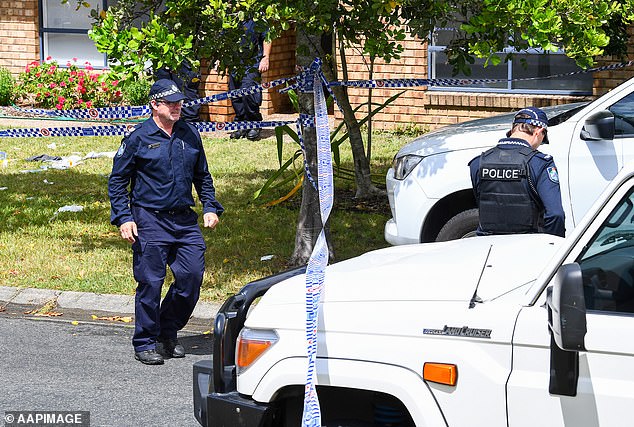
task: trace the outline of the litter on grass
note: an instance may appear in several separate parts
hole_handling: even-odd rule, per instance
[[[58,208],[57,212],[79,212],[83,210],[83,206],[79,205],[68,205]]]
[[[49,220],[49,222],[53,221],[60,213],[65,212],[79,212],[83,211],[83,206],[77,205],[67,205],[59,208],[58,209]]]

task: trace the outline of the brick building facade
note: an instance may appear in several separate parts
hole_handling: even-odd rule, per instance
[[[0,66],[3,66],[16,75],[23,70],[27,63],[40,59],[38,1],[36,0],[0,0],[0,33],[2,36],[2,40],[0,44]]]
[[[424,129],[433,129],[440,126],[515,110],[528,106],[546,106],[591,99],[591,97],[552,95],[438,91],[432,91],[425,88],[413,88],[407,90],[404,94],[373,119],[374,129],[390,129],[415,125]],[[29,62],[40,59],[39,23],[38,0],[0,0],[0,32],[2,39],[0,46],[0,66],[7,68],[17,76]],[[428,78],[428,47],[417,39],[411,38],[404,41],[405,50],[401,58],[388,64],[377,60],[374,66],[374,78]],[[295,35],[290,30],[282,37],[273,41],[270,62],[270,70],[263,76],[264,82],[294,75],[295,55]],[[624,69],[595,73],[594,80],[593,96],[599,96],[634,75],[634,69],[630,67]],[[228,78],[220,75],[207,64],[203,64],[200,71],[204,78],[200,96],[208,96],[228,90]],[[287,97],[273,89],[264,92],[262,112],[265,117],[278,113],[293,113]],[[232,120],[233,110],[229,100],[205,105],[202,110],[204,117],[214,120]],[[369,75],[368,68],[364,58],[351,49],[348,53],[348,72],[351,80],[367,79]],[[367,101],[368,90],[349,88],[350,98],[353,107]],[[396,93],[396,89],[373,89],[373,102],[381,102]],[[620,62],[614,58],[601,57],[598,65]],[[634,46],[629,53],[630,58],[634,58]],[[340,113],[335,109],[335,117],[341,119]]]

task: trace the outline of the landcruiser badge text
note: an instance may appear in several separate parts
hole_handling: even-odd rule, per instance
[[[452,327],[445,325],[443,329],[424,329],[422,334],[435,335],[458,336],[464,337],[483,338],[491,338],[492,329],[473,329],[466,326],[460,327]]]

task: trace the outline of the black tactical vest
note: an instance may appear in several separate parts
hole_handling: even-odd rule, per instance
[[[480,230],[486,234],[537,233],[543,212],[541,205],[531,193],[529,182],[529,171],[528,162],[538,152],[528,147],[522,147],[518,149],[502,149],[495,147],[481,154],[479,172],[479,212]]]

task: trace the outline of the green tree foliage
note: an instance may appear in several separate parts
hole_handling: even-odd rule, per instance
[[[469,64],[474,63],[474,57],[487,58],[487,64],[496,65],[502,61],[497,52],[507,52],[503,59],[508,60],[517,52],[529,49],[540,49],[547,53],[561,49],[581,67],[586,68],[593,65],[597,56],[605,54],[624,55],[628,41],[625,28],[634,21],[634,0],[628,0],[467,0],[437,4],[427,1],[403,0],[402,13],[410,30],[422,38],[427,37],[435,26],[441,27],[458,23],[458,32],[448,49],[448,58],[455,72],[461,71],[469,73]]]
[[[399,56],[403,49],[400,42],[408,31],[426,41],[434,27],[456,23],[460,24],[458,35],[449,47],[449,60],[456,70],[465,70],[473,60],[474,56],[488,58],[488,63],[495,65],[501,61],[497,53],[510,46],[516,51],[538,48],[546,52],[562,49],[582,67],[592,66],[597,55],[606,54],[624,54],[627,41],[624,28],[634,20],[634,0],[465,0],[449,2],[426,0],[299,0],[295,1],[259,0],[168,0],[163,4],[158,0],[133,1],[121,0],[105,13],[92,13],[97,22],[90,33],[99,50],[108,54],[114,70],[131,77],[143,73],[148,62],[156,68],[163,66],[177,67],[185,57],[195,64],[198,59],[205,58],[216,64],[221,73],[243,63],[256,52],[240,44],[242,33],[241,22],[248,17],[255,18],[257,27],[269,30],[269,38],[273,39],[293,25],[309,34],[334,33],[348,45],[358,46],[364,54],[389,61]],[[511,50],[505,59],[514,55]]]
[[[316,55],[324,59],[324,72],[329,80],[339,79],[335,60],[338,59],[346,79],[345,47],[353,47],[370,58],[370,64],[378,57],[388,62],[398,58],[403,49],[400,43],[409,31],[425,42],[435,27],[458,23],[458,35],[449,46],[448,57],[456,72],[462,71],[467,74],[475,56],[487,58],[487,63],[495,65],[503,60],[494,54],[510,46],[518,50],[538,47],[546,52],[561,49],[583,67],[593,64],[595,57],[605,52],[623,52],[626,40],[621,30],[634,20],[634,0],[465,0],[446,2],[431,0],[167,0],[146,0],[139,2],[120,0],[105,13],[92,13],[97,22],[89,34],[100,51],[107,53],[115,72],[132,78],[145,72],[148,62],[155,69],[162,66],[176,69],[185,57],[195,66],[202,57],[221,73],[255,63],[256,49],[240,42],[243,35],[242,22],[247,18],[253,18],[257,29],[268,30],[268,39],[272,40],[293,26],[297,32],[297,63],[306,67]],[[334,92],[341,105],[353,154],[358,197],[367,197],[378,192],[373,184],[357,118],[349,102],[345,87],[334,87]],[[305,183],[302,194],[302,203],[296,241],[296,249],[291,262],[302,263],[307,259],[320,226],[314,195]],[[306,136],[306,156],[309,168],[314,167],[315,132],[307,131]],[[335,35],[338,43],[328,55],[319,42],[323,34]],[[300,94],[299,105],[303,113],[313,112],[312,99]],[[515,51],[507,51],[506,61]]]
[[[13,101],[15,97],[15,88],[16,84],[15,80],[9,70],[3,67],[0,67],[0,106],[10,105]]]

